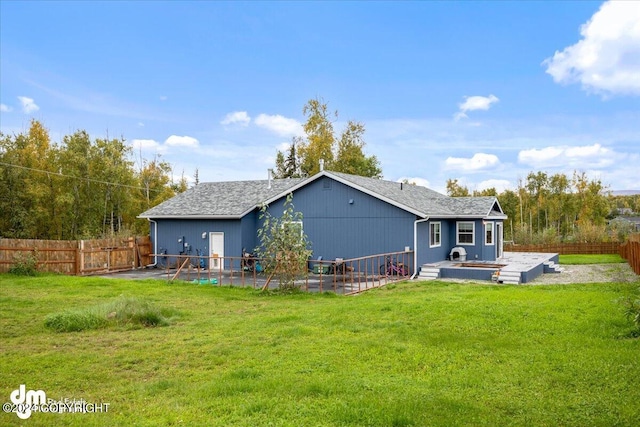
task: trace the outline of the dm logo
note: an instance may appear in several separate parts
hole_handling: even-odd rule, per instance
[[[42,390],[26,390],[26,385],[21,384],[18,389],[11,392],[10,397],[11,402],[16,405],[16,415],[21,419],[27,419],[31,416],[32,408],[36,408],[40,405],[45,405],[47,402],[46,393]]]

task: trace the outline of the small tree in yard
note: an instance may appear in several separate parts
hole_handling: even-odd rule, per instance
[[[264,221],[262,227],[257,231],[260,245],[257,249],[257,254],[261,258],[264,270],[271,277],[275,276],[279,282],[279,289],[284,290],[298,289],[294,280],[306,272],[308,260],[311,255],[308,239],[302,228],[302,213],[294,211],[293,195],[289,193],[284,204],[284,211],[281,217],[273,217],[264,205],[261,210],[260,219]]]

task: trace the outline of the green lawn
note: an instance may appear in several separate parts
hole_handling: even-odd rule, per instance
[[[600,264],[623,263],[627,262],[619,255],[617,254],[578,254],[574,255],[559,255],[559,264],[571,265],[586,264]]]
[[[26,278],[0,274],[0,401],[9,402],[10,393],[24,383],[27,390],[44,390],[51,399],[83,399],[90,403],[109,403],[108,413],[82,414],[34,414],[23,422],[14,414],[0,413],[0,425],[57,426],[175,425],[202,426],[406,426],[412,425],[635,426],[640,418],[640,339],[632,338],[633,325],[624,316],[618,299],[638,289],[637,284],[600,284],[537,286],[474,285],[425,282],[402,283],[351,297],[328,295],[264,295],[254,290],[161,282],[51,276]],[[173,313],[172,324],[162,327],[140,328],[117,324],[106,329],[61,333],[45,328],[45,318],[52,314],[108,304],[122,296],[137,299]]]

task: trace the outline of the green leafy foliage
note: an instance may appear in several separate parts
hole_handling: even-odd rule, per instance
[[[284,210],[280,217],[275,217],[267,210],[267,206],[263,207],[260,214],[262,225],[258,232],[260,244],[256,251],[261,260],[264,271],[268,274],[277,276],[280,290],[299,288],[295,281],[306,272],[308,260],[312,252],[309,248],[310,244],[303,228],[303,218],[301,213],[295,211],[293,203],[293,196],[290,192],[283,205]]]
[[[378,178],[382,177],[382,172],[378,159],[374,156],[366,156],[364,152],[365,143],[364,139],[365,127],[362,123],[350,120],[339,137],[335,134],[333,122],[339,116],[337,111],[331,112],[324,100],[317,98],[308,101],[303,108],[303,113],[307,119],[303,126],[307,138],[295,137],[286,152],[277,151],[275,176],[279,178],[306,177],[316,174],[320,169],[320,160],[324,162],[325,169],[350,174]]]
[[[136,217],[143,211],[187,189],[187,184],[184,175],[178,183],[173,182],[171,165],[156,158],[150,161],[141,158],[137,169],[134,162],[131,147],[122,139],[97,138],[93,140],[86,131],[80,130],[64,136],[58,144],[51,142],[48,131],[39,121],[32,120],[29,131],[15,135],[0,134],[0,235],[9,238],[63,239],[68,240],[126,235],[147,232],[148,224]]]
[[[38,273],[38,257],[37,250],[26,254],[20,253],[14,256],[14,261],[12,265],[9,270],[10,275],[11,274],[23,276],[36,276]]]
[[[496,196],[504,212],[509,217],[505,221],[505,239],[521,244],[550,244],[562,242],[601,242],[614,241],[623,242],[634,230],[633,224],[626,221],[609,221],[620,212],[640,212],[639,196],[615,197],[608,195],[606,188],[599,179],[591,179],[583,172],[574,171],[572,178],[562,173],[550,175],[542,171],[531,171],[524,180],[520,180],[516,191],[508,190],[498,193],[495,188],[471,191],[456,179],[448,179],[446,184],[447,194],[452,197],[487,196]]]
[[[636,291],[630,293],[622,299],[622,303],[624,312],[627,318],[633,322],[636,327],[635,335],[640,337],[640,287],[635,290]]]

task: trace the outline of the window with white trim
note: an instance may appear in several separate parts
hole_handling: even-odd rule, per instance
[[[430,225],[430,239],[429,241],[430,247],[440,247],[441,245],[441,222],[431,222]]]
[[[472,221],[460,221],[456,223],[457,233],[456,243],[459,245],[474,245],[474,239],[475,223]]]
[[[485,224],[485,245],[494,245],[494,222],[488,222],[486,223]]]

